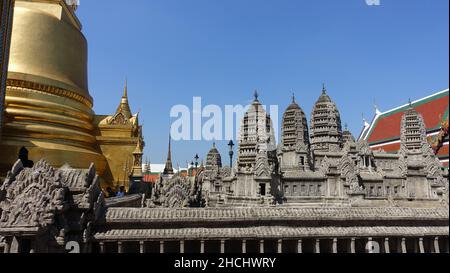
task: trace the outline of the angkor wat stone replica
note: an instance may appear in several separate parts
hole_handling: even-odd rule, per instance
[[[15,164],[0,188],[0,252],[12,253],[41,252],[62,252],[79,248],[80,252],[155,253],[355,253],[369,251],[367,247],[377,245],[377,251],[384,253],[431,253],[448,252],[449,218],[448,202],[449,194],[448,171],[444,170],[427,141],[422,117],[411,107],[403,117],[401,127],[401,150],[397,154],[371,150],[365,141],[355,141],[350,132],[342,130],[339,111],[324,89],[313,111],[309,129],[305,114],[294,99],[283,115],[281,143],[276,145],[271,119],[264,110],[257,96],[242,120],[237,163],[232,167],[222,165],[222,158],[215,146],[209,152],[205,166],[198,169],[195,177],[183,177],[173,172],[170,148],[166,168],[150,199],[140,195],[104,200],[93,165],[89,170],[55,169],[41,161],[32,168],[22,168],[20,161]]]
[[[205,179],[202,184],[210,206],[253,206],[281,204],[290,206],[306,205],[367,206],[448,206],[448,171],[444,171],[426,138],[425,125],[422,116],[411,107],[403,117],[401,127],[401,151],[395,154],[371,150],[366,141],[356,141],[349,131],[342,131],[340,114],[335,104],[324,90],[313,109],[311,117],[311,134],[309,134],[308,125],[305,113],[296,102],[295,97],[283,115],[281,143],[276,147],[271,120],[256,97],[242,121],[237,167],[231,173],[229,167],[223,168],[217,149],[213,148],[208,155]]]

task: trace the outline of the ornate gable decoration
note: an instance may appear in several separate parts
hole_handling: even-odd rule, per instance
[[[0,199],[1,216],[0,223],[0,227],[46,227],[53,224],[55,219],[55,215],[64,208],[64,200],[67,189],[61,182],[61,176],[55,169],[47,165],[45,161],[41,161],[30,169],[24,169],[20,160],[14,165],[13,172],[9,172],[5,181],[0,190],[1,194]]]
[[[201,185],[205,177],[204,175],[204,171],[201,171],[195,178],[194,183],[191,183],[190,177],[182,177],[177,175],[169,179],[163,179],[157,184],[156,184],[152,194],[151,205],[159,205],[163,207],[171,208],[199,207],[204,206],[204,201],[202,197]]]
[[[131,125],[131,123],[125,116],[122,112],[120,112],[116,114],[110,119],[109,118],[108,125],[119,125],[123,126],[127,125]]]
[[[349,187],[348,194],[363,194],[364,192],[364,187],[360,184],[359,177],[359,170],[355,165],[354,161],[352,159],[349,155],[346,155],[341,158],[338,165],[338,169],[339,169],[341,173],[341,177],[345,178],[345,186]]]
[[[357,148],[359,155],[373,156],[373,151],[371,150],[369,145],[367,141],[365,140],[361,140],[357,142]]]
[[[82,228],[90,221],[94,221],[100,218],[104,208],[104,200],[99,184],[99,179],[96,174],[94,164],[87,170],[75,170],[68,167],[64,167],[60,169],[56,169],[50,166],[43,160],[39,161],[33,168],[24,168],[19,159],[8,174],[3,184],[0,188],[0,227],[5,228],[16,228],[20,227],[27,228],[50,228],[58,238],[64,241],[69,224],[66,219],[65,214],[69,211],[71,207],[76,207],[82,213],[79,224]]]
[[[257,177],[263,178],[261,177],[268,178],[271,176],[271,171],[266,153],[261,152],[257,155],[256,159],[255,174]]]

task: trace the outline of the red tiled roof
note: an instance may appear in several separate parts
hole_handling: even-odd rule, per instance
[[[143,181],[147,183],[151,183],[155,184],[158,180],[160,178],[160,174],[159,173],[157,174],[151,173],[149,174],[144,174]]]
[[[440,158],[448,158],[449,156],[449,143],[447,143],[442,146],[442,147],[439,151],[437,155]]]
[[[400,133],[401,119],[405,111],[409,108],[409,104],[401,107],[384,113],[376,117],[373,122],[370,129],[365,136],[361,136],[368,141],[370,145],[378,144],[400,139]],[[449,90],[445,90],[445,91],[437,93],[429,97],[417,101],[412,104],[416,111],[422,114],[428,131],[431,132],[440,129],[440,127],[442,120],[448,117],[449,107]]]
[[[366,139],[373,150],[377,150],[382,149],[387,152],[397,152],[400,148],[400,134],[401,120],[404,113],[409,107],[409,105],[405,105],[378,115],[374,119],[370,127],[365,127],[361,134],[360,139]],[[429,137],[431,133],[433,133],[431,139],[436,138],[436,134],[441,128],[443,121],[448,120],[449,116],[449,89],[440,92],[412,103],[412,106],[423,116]],[[443,164],[444,167],[448,167],[449,149],[448,137],[447,137],[444,144],[439,150],[437,155]]]

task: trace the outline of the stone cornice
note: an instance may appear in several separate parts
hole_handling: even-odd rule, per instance
[[[286,240],[289,239],[311,238],[357,237],[417,237],[434,236],[438,235],[443,236],[448,236],[449,231],[449,227],[426,227],[420,226],[416,227],[402,226],[382,227],[384,226],[354,227],[295,227],[273,226],[262,226],[258,227],[215,228],[191,228],[169,229],[114,229],[102,232],[97,232],[94,236],[95,240],[110,241],[115,241],[120,240],[127,241],[152,240],[156,241],[161,240],[185,240],[194,238],[211,240],[218,239],[278,239],[282,238]]]
[[[189,209],[123,208],[109,208],[106,214],[106,219],[107,223],[147,222],[177,222],[200,221],[204,220],[213,222],[228,221],[249,221],[272,220],[325,221],[372,221],[391,220],[406,221],[410,220],[415,221],[435,221],[448,220],[449,216],[448,208],[399,208],[395,207],[377,208],[332,207],[332,208],[319,207],[289,208],[272,208],[263,207],[259,208],[223,208]]]

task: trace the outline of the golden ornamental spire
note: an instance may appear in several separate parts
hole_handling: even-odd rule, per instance
[[[127,119],[130,119],[132,116],[128,100],[127,81],[126,79],[125,83],[123,95],[121,99],[121,102],[119,106],[116,111],[116,115],[120,113]]]
[[[123,98],[127,98],[128,100],[127,89],[127,80],[126,78],[125,83],[124,89]]]

